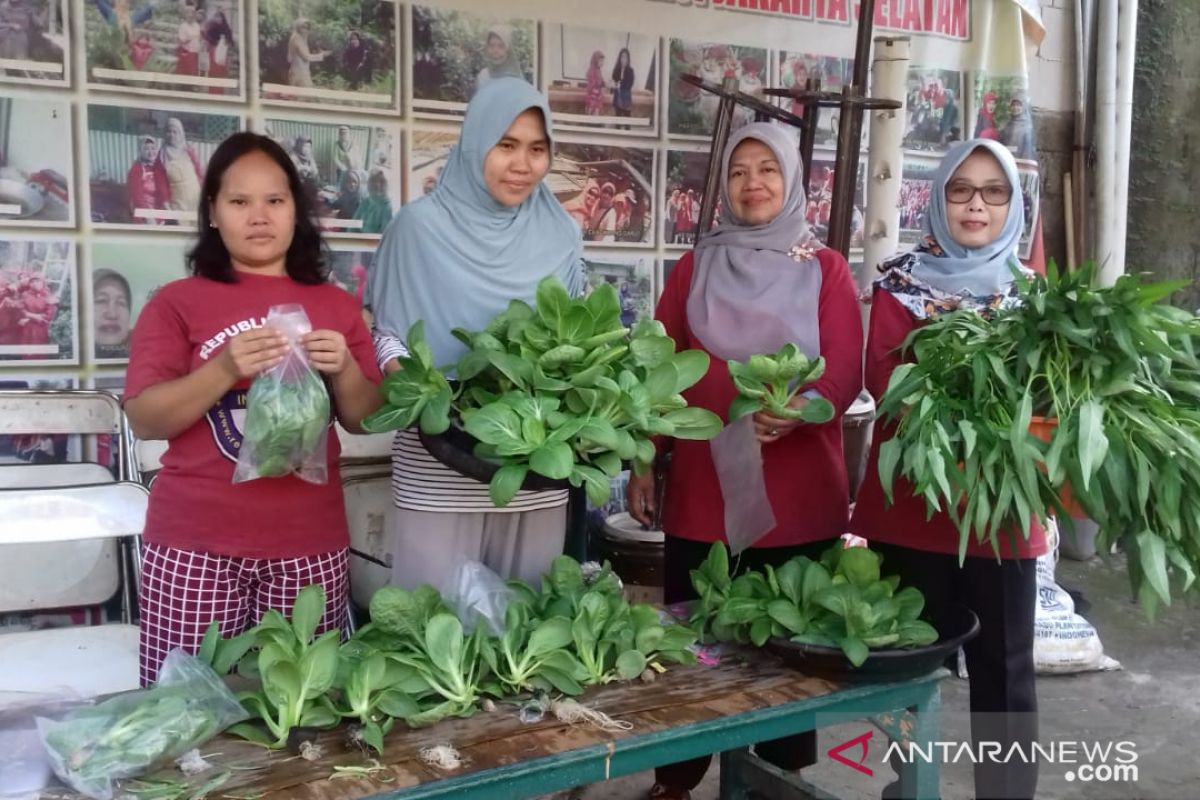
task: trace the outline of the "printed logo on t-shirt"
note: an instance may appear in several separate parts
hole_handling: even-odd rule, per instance
[[[249,388],[235,388],[226,393],[211,407],[206,416],[214,437],[214,441],[221,454],[232,461],[237,462],[243,439],[242,430],[246,414],[247,397],[249,392]]]
[[[227,326],[222,330],[204,342],[200,349],[198,355],[201,360],[208,360],[211,355],[230,339],[240,333],[263,327],[265,323],[265,317],[252,317]]]

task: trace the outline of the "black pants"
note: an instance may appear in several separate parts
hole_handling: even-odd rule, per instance
[[[699,567],[707,557],[712,544],[667,536],[664,551],[664,600],[668,604],[696,599],[697,595],[691,584],[690,571]],[[784,770],[797,770],[815,763],[817,756],[817,740],[815,730],[755,744],[755,751],[758,756]],[[803,555],[815,560],[837,540],[827,540],[799,546],[776,548],[751,548],[741,553],[739,558],[731,561],[731,574],[736,575],[749,570],[762,571],[766,565],[779,566],[795,556]],[[675,790],[691,790],[700,783],[711,763],[712,755],[655,768],[656,782]]]
[[[882,574],[900,576],[902,585],[914,585],[925,594],[927,608],[934,617],[946,604],[959,603],[972,610],[980,620],[980,634],[964,646],[970,685],[972,742],[999,742],[1007,754],[1013,743],[1020,743],[1022,751],[1028,753],[1038,734],[1033,646],[1036,599],[1036,563],[1035,559],[997,561],[993,558],[968,557],[961,568],[956,556],[873,542],[871,548],[883,555]],[[1039,774],[1036,763],[1026,764],[1015,758],[1010,764],[979,763],[974,766],[976,798],[1033,799]],[[884,798],[890,797],[898,783],[886,788]]]

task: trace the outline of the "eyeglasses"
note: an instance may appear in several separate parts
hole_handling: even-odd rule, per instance
[[[993,206],[1003,206],[1010,202],[1013,193],[1011,186],[999,184],[991,184],[979,187],[965,182],[955,182],[948,185],[945,192],[947,202],[958,205],[970,203],[978,192],[985,204]]]

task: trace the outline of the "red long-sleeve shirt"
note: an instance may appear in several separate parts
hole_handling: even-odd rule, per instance
[[[898,477],[894,486],[894,505],[887,505],[878,472],[879,447],[894,436],[896,424],[886,424],[881,420],[876,422],[867,469],[857,497],[851,525],[852,532],[872,542],[882,542],[930,552],[958,554],[959,532],[945,512],[939,513],[927,521],[926,502],[922,496],[914,496],[910,483]],[[904,361],[898,349],[910,332],[925,322],[914,317],[888,292],[876,288],[873,296],[865,361],[865,386],[874,398],[881,398],[895,369]],[[1034,519],[1028,540],[1018,535],[1015,554],[1007,530],[998,535],[1001,557],[1034,558],[1048,551],[1044,529]],[[972,534],[967,551],[968,556],[995,558],[990,542],[978,543]]]
[[[824,375],[808,387],[830,401],[838,412],[834,420],[822,425],[803,425],[779,440],[762,446],[764,479],[777,526],[754,545],[760,547],[790,546],[839,537],[848,529],[848,483],[842,447],[842,413],[853,401],[861,389],[863,333],[854,284],[846,261],[834,250],[824,249],[817,253],[823,276],[818,305],[821,355],[827,360]],[[708,442],[671,440],[672,458],[664,501],[662,528],[670,535],[701,542],[717,541],[724,536],[724,502]],[[680,349],[705,349],[688,324],[686,306],[694,269],[693,253],[687,253],[672,270],[655,314]],[[684,394],[689,404],[711,410],[725,420],[736,393],[725,361],[713,355],[708,374]]]

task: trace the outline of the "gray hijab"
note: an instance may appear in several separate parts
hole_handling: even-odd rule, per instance
[[[820,355],[818,304],[823,275],[814,251],[820,246],[809,230],[806,219],[807,198],[803,183],[802,167],[796,142],[787,132],[772,123],[754,123],[740,128],[728,142],[722,166],[722,204],[729,219],[699,241],[695,248],[695,269],[687,302],[688,324],[708,352],[721,359],[743,361],[756,354],[773,353],[787,343],[795,343],[809,358]],[[785,199],[779,215],[764,225],[748,225],[734,217],[729,195],[729,166],[735,148],[746,139],[756,139],[772,149],[784,177]]]

